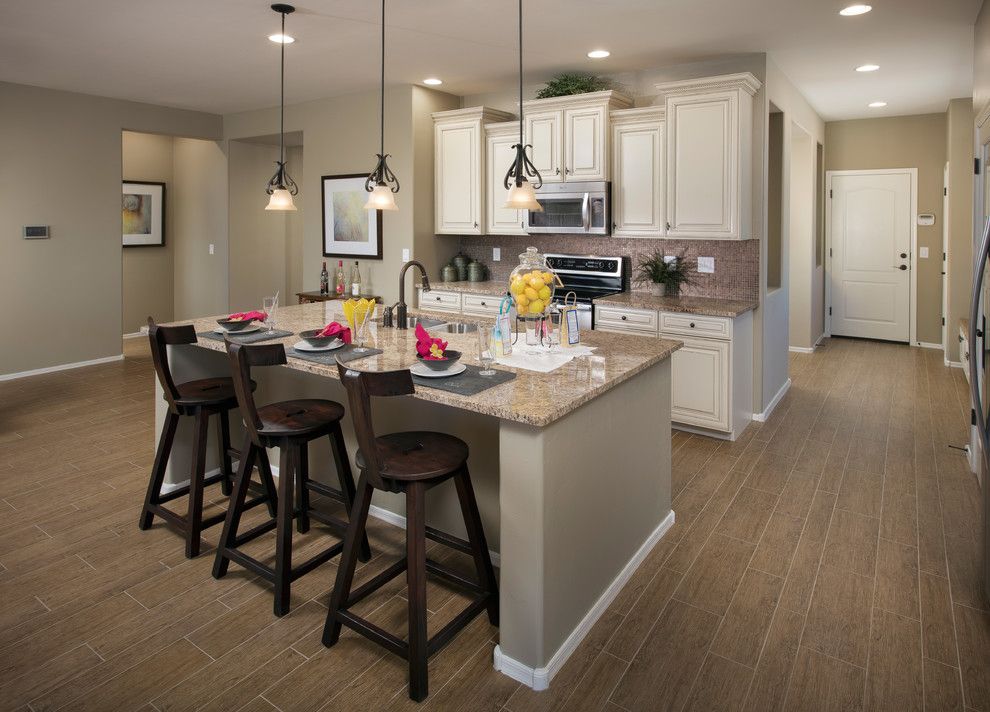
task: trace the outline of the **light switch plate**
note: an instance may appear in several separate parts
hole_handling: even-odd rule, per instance
[[[408,248],[404,248],[402,251],[402,262],[408,262],[410,258],[410,252]]]
[[[920,247],[919,250],[919,257],[922,258],[928,258],[929,256],[929,248],[927,247]]]
[[[493,247],[493,253],[492,257],[493,261],[498,262],[501,258],[501,251],[499,247]]]
[[[209,255],[214,255],[215,253],[215,247],[214,243],[210,243],[209,246]]]
[[[697,271],[700,273],[715,273],[715,257],[701,257],[699,256],[697,260]]]

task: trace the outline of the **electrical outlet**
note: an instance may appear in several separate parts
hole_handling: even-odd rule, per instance
[[[697,259],[697,271],[700,273],[715,273],[715,257],[699,257]]]
[[[407,247],[402,250],[402,262],[404,263],[409,261],[410,259],[410,251]]]
[[[673,262],[677,259],[677,256],[668,255],[664,255],[664,262],[668,264],[672,263]]]
[[[929,248],[927,247],[920,247],[919,252],[919,257],[922,258],[928,258],[929,256]]]
[[[212,242],[209,245],[209,255],[214,255],[215,253],[215,246]]]
[[[492,260],[496,262],[500,261],[501,257],[501,251],[499,247],[493,247]]]

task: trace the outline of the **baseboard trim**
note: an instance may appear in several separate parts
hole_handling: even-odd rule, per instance
[[[0,381],[7,381],[39,375],[109,363],[123,360],[123,354],[105,357],[84,361],[70,363],[25,371],[6,374],[0,374]]]
[[[190,480],[188,479],[175,483],[163,483],[161,489],[161,494],[166,495],[190,484]],[[220,467],[217,467],[210,470],[206,471],[204,476],[207,478],[220,473]],[[236,474],[239,463],[238,461],[232,461],[232,471]]]
[[[944,366],[952,368],[957,368],[961,369],[964,368],[962,361],[949,361],[948,359],[944,359]]]
[[[765,422],[782,399],[786,394],[790,387],[792,382],[789,377],[771,401],[765,410],[760,413],[754,413],[753,420],[757,422]]]
[[[914,345],[921,348],[925,348],[941,350],[943,349],[943,344],[939,343],[922,342],[918,341]]]
[[[147,335],[147,332],[138,331],[137,332],[125,333],[121,336],[124,340],[128,340],[143,337]]]
[[[789,346],[788,348],[789,352],[808,354],[814,353],[816,347],[809,347]]]
[[[545,667],[532,668],[504,654],[499,646],[495,647],[493,655],[494,668],[512,679],[538,691],[547,689],[553,677],[557,674],[632,576],[649,553],[673,525],[675,520],[675,513],[671,510],[661,523],[651,534],[622,569],[617,576],[551,658]]]

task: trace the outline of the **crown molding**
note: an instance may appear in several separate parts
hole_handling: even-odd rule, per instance
[[[561,108],[571,108],[607,104],[610,109],[626,109],[633,106],[633,100],[628,96],[615,90],[604,90],[606,91],[593,92],[542,99],[525,100],[522,107],[527,111],[537,109],[543,110]]]
[[[483,106],[479,106],[438,112],[431,113],[433,120],[470,120],[474,119],[479,120],[483,123],[506,122],[513,119],[514,115],[508,112]]]
[[[762,84],[751,72],[738,73],[682,80],[655,84],[656,89],[666,96],[689,93],[738,89],[745,91],[752,96],[761,88]]]
[[[648,106],[617,110],[610,112],[609,119],[612,125],[619,125],[643,120],[664,121],[666,111],[664,106]]]

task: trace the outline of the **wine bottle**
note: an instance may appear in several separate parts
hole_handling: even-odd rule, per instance
[[[346,283],[342,260],[338,260],[338,264],[335,276],[335,292],[338,297],[343,297],[346,290]]]
[[[329,275],[327,269],[326,261],[323,261],[322,265],[322,269],[320,279],[320,295],[329,295]]]
[[[361,276],[359,268],[358,261],[355,261],[351,274],[351,293],[352,297],[360,297],[361,293]]]

